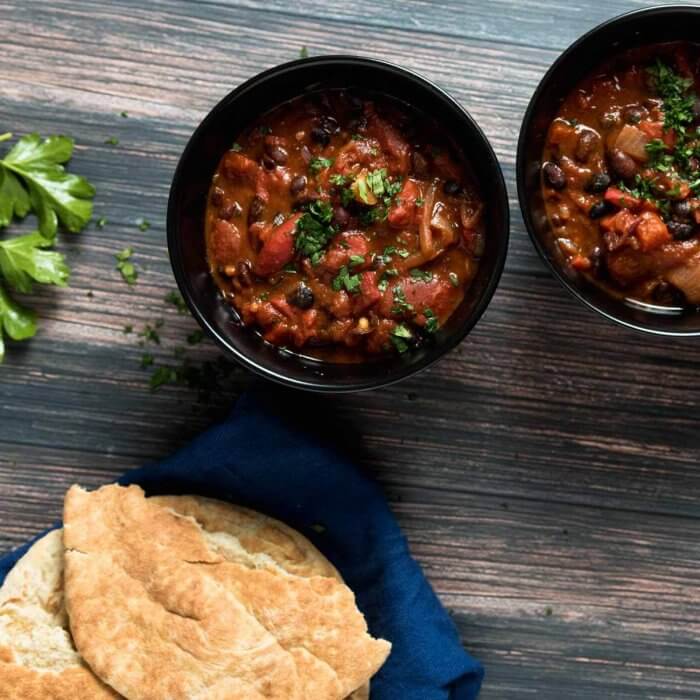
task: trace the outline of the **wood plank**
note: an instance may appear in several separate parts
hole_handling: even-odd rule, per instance
[[[348,52],[394,60],[437,81],[469,108],[491,139],[503,165],[511,195],[512,241],[506,274],[490,308],[468,340],[432,369],[402,384],[365,395],[330,398],[296,396],[297,412],[318,425],[381,481],[416,553],[441,597],[452,610],[466,646],[486,661],[488,673],[483,698],[694,698],[700,694],[700,638],[698,564],[700,478],[694,381],[698,362],[694,341],[647,338],[607,324],[569,298],[544,269],[525,234],[514,194],[514,153],[520,120],[537,81],[563,46],[605,17],[649,3],[620,0],[591,5],[540,0],[531,3],[395,1],[343,3],[300,0],[296,3],[210,0],[206,3],[56,0],[53,4],[0,0],[0,26],[4,35],[0,130],[62,132],[78,136],[73,168],[97,184],[96,214],[110,219],[106,227],[60,238],[74,271],[69,289],[41,291],[29,300],[42,315],[40,335],[29,344],[13,345],[0,372],[0,549],[19,543],[59,517],[62,493],[74,481],[93,487],[132,467],[168,454],[225,413],[237,394],[254,381],[242,369],[202,412],[193,413],[194,391],[181,386],[150,393],[136,336],[122,331],[164,318],[162,345],[148,349],[164,364],[196,324],[162,302],[173,284],[165,243],[164,214],[172,171],[191,131],[212,105],[235,85],[266,67],[297,57],[301,45],[315,53]],[[133,244],[141,276],[135,289],[125,286],[114,269],[114,252]],[[189,351],[195,363],[217,358],[217,350],[207,342]],[[283,405],[290,393],[266,387]],[[153,223],[146,233],[135,225],[141,216]],[[120,138],[117,147],[103,143],[110,135]]]

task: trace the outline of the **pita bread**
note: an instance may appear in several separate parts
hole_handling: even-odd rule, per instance
[[[0,590],[0,698],[7,700],[110,700],[120,697],[95,677],[76,652],[68,630],[68,622],[63,602],[63,546],[61,530],[54,530],[36,542],[11,570]]]
[[[269,568],[273,570],[281,569],[285,572],[304,577],[319,576],[332,577],[343,583],[340,574],[316,547],[297,531],[277,520],[240,506],[198,496],[160,496],[149,499],[164,507],[170,508],[181,515],[191,517],[199,523],[209,544],[228,560],[242,563],[252,568]],[[346,700],[369,700],[370,687],[368,682],[349,696]]]
[[[240,509],[232,515],[210,507],[203,509],[196,498],[184,503],[181,515],[170,500],[146,499],[140,487],[108,486],[90,494],[75,486],[65,496],[65,599],[76,647],[96,674],[130,700],[212,700],[235,697],[244,700],[340,700],[362,686],[383,664],[391,648],[388,642],[370,638],[351,591],[334,576],[316,576],[314,567],[331,567],[305,539],[282,525]],[[247,524],[238,537],[217,529],[218,517],[225,523],[236,517]],[[194,509],[215,531],[207,531],[195,516]]]

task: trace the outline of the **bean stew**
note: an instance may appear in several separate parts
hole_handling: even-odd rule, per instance
[[[613,297],[627,299],[653,310],[674,311],[700,306],[700,96],[700,45],[677,42],[630,50],[608,61],[581,82],[564,100],[548,131],[542,159],[541,187],[553,238],[571,270],[582,274]]]
[[[358,362],[385,354],[406,352],[429,340],[462,302],[475,275],[484,246],[483,204],[467,163],[434,121],[404,103],[380,95],[329,90],[296,98],[265,114],[238,135],[230,150],[224,153],[212,181],[206,213],[205,230],[209,266],[219,288],[245,324],[257,330],[269,342],[329,362]]]

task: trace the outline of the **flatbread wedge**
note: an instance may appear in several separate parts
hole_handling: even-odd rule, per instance
[[[112,700],[120,697],[113,690],[102,683],[82,660],[75,649],[68,628],[68,622],[63,601],[63,546],[61,530],[54,530],[37,541],[15,565],[6,578],[0,590],[0,697],[4,700]]]
[[[369,637],[363,615],[357,610],[352,592],[333,575],[314,575],[314,565],[333,573],[305,540],[263,521],[262,528],[241,528],[238,538],[212,524],[209,532],[196,517],[197,499],[184,505],[180,514],[172,502],[146,498],[139,487],[108,486],[91,493],[74,486],[65,497],[64,522],[66,603],[76,647],[95,673],[129,700],[212,700],[235,697],[244,700],[341,700],[365,684],[389,655],[390,643]],[[224,516],[211,508],[199,508],[201,521]],[[292,542],[288,560],[281,554]]]

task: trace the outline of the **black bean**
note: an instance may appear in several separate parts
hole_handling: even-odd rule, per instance
[[[265,168],[269,170],[273,170],[278,164],[267,154],[263,154],[262,158],[262,162]]]
[[[275,145],[268,148],[268,153],[274,162],[280,165],[285,165],[288,160],[288,153],[282,146]]]
[[[215,206],[219,206],[223,203],[224,195],[224,190],[219,187],[215,187],[212,192],[211,197],[211,203]]]
[[[323,146],[327,146],[330,142],[330,134],[324,129],[320,127],[313,127],[310,132],[312,140],[317,143]]]
[[[300,282],[292,293],[288,296],[288,302],[293,305],[301,309],[309,309],[314,303],[314,295],[311,289],[304,283]]]
[[[693,236],[696,228],[691,224],[676,221],[672,221],[667,224],[669,231],[675,240],[683,241],[687,240]]]
[[[561,190],[565,188],[566,184],[566,178],[561,168],[553,162],[547,162],[543,164],[542,168],[545,181],[550,187],[556,190]]]
[[[645,115],[647,111],[637,105],[629,105],[623,109],[621,115],[624,121],[628,124],[639,124]]]
[[[602,193],[608,188],[611,182],[611,179],[607,173],[602,172],[600,173],[595,173],[586,184],[585,190],[590,193]]]
[[[451,195],[457,195],[461,190],[461,186],[457,181],[453,180],[447,180],[443,185],[443,190],[446,194]]]
[[[575,154],[576,159],[581,162],[586,162],[599,141],[598,134],[591,130],[583,130],[580,134],[576,145]]]
[[[693,211],[688,199],[674,202],[671,207],[673,215],[673,218],[679,221],[687,221],[692,217]]]
[[[219,213],[219,217],[223,219],[230,219],[241,214],[242,210],[240,205],[237,201],[233,201],[226,204],[220,208]]]
[[[639,170],[639,166],[629,155],[618,149],[614,149],[609,156],[610,165],[612,170],[623,179],[628,180],[634,178]]]
[[[340,129],[337,120],[333,117],[324,115],[319,120],[321,128],[331,135],[337,133]]]
[[[362,99],[355,95],[348,95],[348,106],[350,111],[354,113],[358,113],[362,112],[364,106]]]
[[[597,219],[602,217],[609,213],[611,208],[608,202],[604,201],[599,201],[592,205],[589,211],[589,217],[592,219]]]
[[[296,175],[292,180],[290,184],[290,191],[292,195],[296,195],[303,191],[306,187],[307,183],[307,178],[303,175]]]
[[[261,220],[264,209],[264,201],[260,197],[256,195],[251,202],[248,214],[248,222],[251,223]]]

